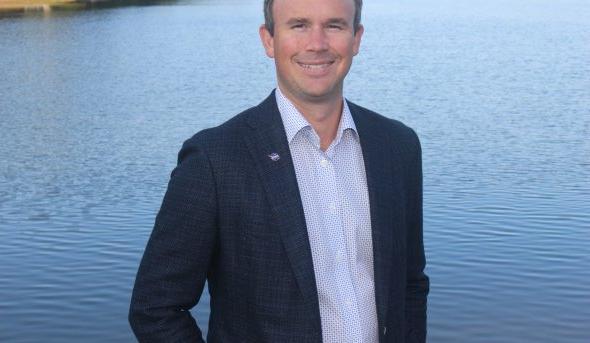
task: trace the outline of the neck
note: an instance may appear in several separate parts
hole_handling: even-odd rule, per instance
[[[297,109],[311,125],[320,138],[320,147],[324,152],[336,137],[343,109],[343,98],[341,93],[337,96],[330,97],[329,99],[322,99],[322,101],[313,102],[309,101],[303,101],[286,93],[283,93],[293,104]]]

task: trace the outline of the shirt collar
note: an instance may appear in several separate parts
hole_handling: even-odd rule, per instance
[[[275,95],[278,107],[287,136],[289,144],[298,132],[305,128],[309,128],[313,129],[311,125],[293,104],[281,91],[278,86],[276,89]],[[336,137],[333,143],[338,144],[345,130],[350,129],[355,133],[356,133],[356,127],[346,100],[343,98],[343,106],[342,113]],[[356,139],[356,135],[352,135],[354,136]]]

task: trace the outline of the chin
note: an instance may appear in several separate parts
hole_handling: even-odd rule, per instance
[[[341,96],[341,92],[339,92],[334,89],[327,89],[329,90],[324,90],[311,93],[317,98],[320,99],[326,99],[334,97],[338,97]]]
[[[290,82],[278,82],[282,85],[281,90],[301,100],[312,102],[317,102],[327,100],[342,94],[338,90],[338,83],[328,82],[328,80],[303,80],[293,80]]]
[[[304,88],[301,89],[303,94],[305,94],[309,96],[309,97],[322,98],[328,97],[337,94],[336,87],[332,86],[322,86],[314,85],[316,86],[311,86]]]

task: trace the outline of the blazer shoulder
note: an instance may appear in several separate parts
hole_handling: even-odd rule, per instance
[[[249,129],[248,122],[248,118],[252,116],[256,110],[256,107],[251,107],[232,117],[218,126],[204,129],[196,133],[184,142],[181,151],[186,150],[192,150],[192,148],[197,148],[209,151],[216,151],[225,148],[232,148],[241,143],[241,138]]]
[[[378,131],[389,137],[394,141],[403,144],[408,144],[412,146],[420,148],[420,142],[416,131],[402,122],[398,120],[386,117],[376,112],[349,101],[347,101],[350,109],[355,118],[355,125],[358,121],[362,121],[374,131]]]

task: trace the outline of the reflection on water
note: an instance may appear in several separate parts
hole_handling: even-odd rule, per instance
[[[548,0],[519,2],[415,1],[375,1],[365,4],[365,39],[346,86],[348,98],[416,127],[423,141],[425,181],[425,236],[432,287],[429,312],[430,342],[589,342],[590,334],[585,328],[590,318],[590,197],[590,64],[588,9],[583,1],[553,2]],[[130,7],[71,13],[56,13],[44,18],[7,18],[0,20],[0,136],[0,342],[126,342],[133,339],[125,318],[134,275],[182,141],[202,128],[215,125],[265,97],[274,85],[273,68],[258,42],[257,27],[262,20],[259,1],[204,1],[168,6]],[[194,312],[199,323],[207,323],[206,299]]]

